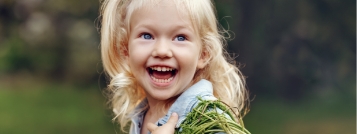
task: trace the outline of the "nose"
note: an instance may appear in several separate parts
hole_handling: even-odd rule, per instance
[[[160,40],[159,40],[155,42],[155,47],[152,53],[152,56],[158,58],[171,58],[173,55],[171,48],[170,41]]]

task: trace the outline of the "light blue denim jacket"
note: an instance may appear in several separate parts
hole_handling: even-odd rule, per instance
[[[179,116],[178,123],[177,121],[176,128],[178,128],[182,122],[186,119],[186,117],[191,110],[198,104],[198,96],[202,98],[204,100],[216,100],[216,99],[213,95],[213,90],[211,82],[208,81],[204,79],[203,79],[193,85],[180,95],[177,99],[172,105],[165,116],[159,119],[156,123],[156,125],[160,126],[166,123],[173,112],[176,112]],[[130,130],[130,134],[140,134],[140,132],[142,125],[145,112],[145,110],[132,118],[132,122]],[[144,108],[147,104],[148,103],[146,99],[145,98],[136,108],[136,109],[140,109]]]

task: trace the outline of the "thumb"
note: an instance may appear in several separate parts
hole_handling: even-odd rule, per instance
[[[148,123],[147,125],[147,129],[151,132],[155,131],[158,127],[157,125],[156,127],[156,125],[152,123]]]
[[[172,113],[167,123],[166,122],[167,125],[175,127],[178,120],[178,114],[176,113]]]
[[[176,124],[178,120],[178,114],[176,113],[172,113],[172,114],[166,124],[165,124],[160,127],[157,126],[151,123],[148,123],[147,127],[149,131],[153,134],[165,134],[170,133],[170,134],[174,133]]]

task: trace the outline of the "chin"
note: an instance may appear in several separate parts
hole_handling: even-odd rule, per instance
[[[167,100],[173,97],[169,96],[153,96],[153,98],[157,99],[155,100],[163,101]]]
[[[153,96],[151,97],[159,101],[164,101],[175,97],[177,95],[165,93],[159,93],[161,94],[155,93],[157,94],[150,94]]]

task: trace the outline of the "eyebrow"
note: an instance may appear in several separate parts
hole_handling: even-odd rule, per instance
[[[172,29],[174,30],[172,31],[176,31],[182,29],[187,29],[192,32],[195,32],[194,28],[191,26],[187,26],[183,24],[179,24],[181,25],[176,25],[173,27],[169,27]],[[132,30],[144,27],[145,28],[150,29],[154,29],[151,27],[157,27],[157,25],[153,24],[142,23],[142,24],[137,25],[134,27],[130,29]]]

